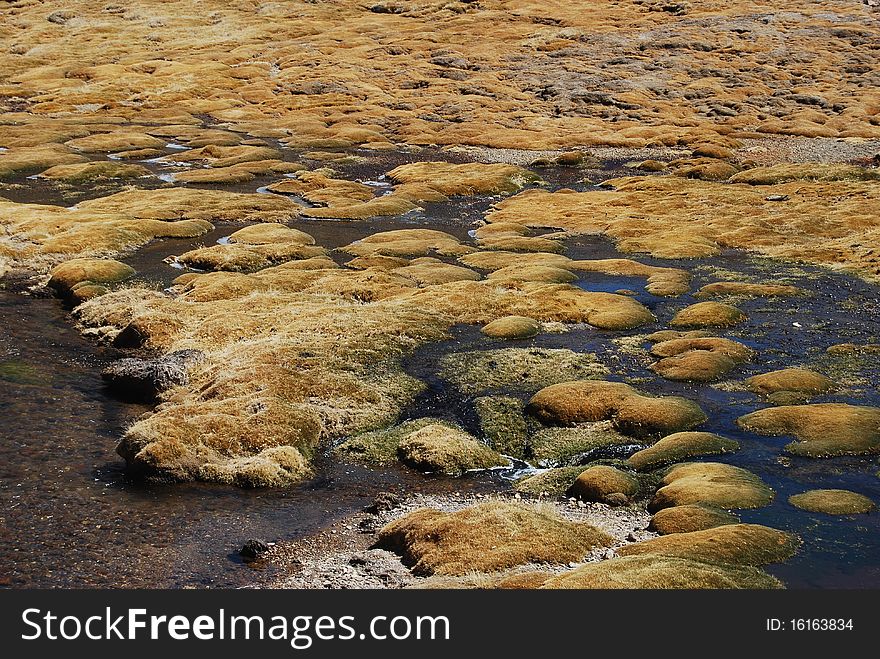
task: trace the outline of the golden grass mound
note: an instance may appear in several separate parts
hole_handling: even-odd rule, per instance
[[[712,283],[702,286],[694,297],[736,296],[741,297],[761,297],[766,298],[801,296],[805,292],[797,287],[789,285],[753,283],[746,282],[724,281]]]
[[[661,330],[649,334],[644,338],[651,343],[657,343],[681,339],[711,338],[713,336],[711,332],[707,330],[674,330],[669,329],[665,330]]]
[[[545,284],[533,282],[511,283],[505,286],[486,280],[482,281],[463,281],[416,291],[409,296],[414,305],[446,315],[457,317],[462,322],[483,324],[505,315],[521,315],[541,321],[553,321],[589,324],[597,328],[618,331],[632,329],[654,321],[652,313],[639,302],[627,296],[600,292],[586,292],[575,286],[564,284]]]
[[[540,177],[522,168],[513,165],[499,164],[431,162],[425,161],[402,165],[387,173],[388,179],[395,183],[426,185],[447,196],[508,193],[519,191],[528,183],[539,181]]]
[[[48,285],[60,293],[68,294],[79,284],[86,282],[97,284],[111,284],[123,281],[135,275],[135,270],[126,264],[110,259],[77,258],[66,261],[52,269]]]
[[[652,347],[650,351],[653,356],[662,358],[650,366],[652,370],[668,380],[706,382],[715,380],[729,373],[739,365],[749,360],[752,355],[752,350],[740,343],[731,339],[712,337],[700,337],[696,338],[677,338],[656,343]]]
[[[649,470],[663,465],[681,461],[695,456],[721,454],[738,450],[739,442],[706,432],[678,432],[664,437],[655,444],[632,455],[626,461],[632,467],[640,471]]]
[[[433,254],[446,255],[462,254],[470,250],[452,235],[440,231],[427,229],[401,229],[384,232],[375,233],[363,239],[342,248],[341,251],[357,256],[369,257],[376,256],[408,257],[429,256]]]
[[[597,465],[586,469],[579,474],[566,493],[584,501],[597,502],[609,502],[611,495],[622,495],[627,499],[637,494],[639,489],[639,483],[636,477],[617,468],[605,465]]]
[[[541,421],[551,425],[570,425],[582,422],[611,420],[616,428],[626,434],[641,436],[663,434],[690,429],[704,422],[707,418],[696,403],[679,397],[662,397],[656,398],[644,395],[628,385],[614,382],[578,380],[548,386],[534,395],[527,405],[527,411]]]
[[[800,543],[797,537],[782,531],[755,524],[728,524],[704,530],[672,534],[624,546],[617,550],[620,556],[659,555],[701,561],[713,564],[751,565],[755,566],[784,561],[793,555]]]
[[[851,165],[839,164],[791,163],[784,163],[765,167],[755,167],[738,173],[730,177],[731,183],[743,183],[751,185],[774,185],[796,181],[819,181],[823,182],[844,181],[880,181],[880,171]]]
[[[108,196],[81,202],[77,207],[85,211],[105,213],[119,213],[142,219],[172,220],[183,219],[195,219],[212,221],[261,222],[285,222],[295,218],[300,214],[300,206],[289,200],[275,195],[240,193],[212,190],[198,190],[182,188],[169,188],[154,190],[128,190]]]
[[[700,302],[679,311],[669,323],[674,327],[694,327],[698,328],[717,327],[728,327],[736,324],[746,319],[746,314],[734,306],[716,302]]]
[[[670,468],[666,473],[659,488],[648,506],[649,511],[654,512],[664,508],[692,504],[704,504],[726,509],[744,509],[761,507],[767,505],[773,500],[774,492],[758,476],[746,470],[726,464],[720,463],[699,462],[678,464]]]
[[[844,455],[874,454],[880,452],[880,408],[836,403],[785,406],[763,409],[737,418],[737,424],[748,430],[766,435],[793,435],[799,440],[786,445],[785,450],[794,455],[817,458]]]
[[[499,454],[466,432],[440,424],[430,424],[407,435],[398,443],[398,454],[401,462],[422,471],[442,473],[448,475],[458,475],[473,469],[485,469],[490,467],[508,464]]]
[[[488,337],[503,339],[524,339],[531,338],[537,335],[541,329],[541,325],[533,319],[521,316],[506,316],[495,320],[485,325],[480,331]]]
[[[303,166],[276,160],[261,160],[259,161],[248,161],[233,165],[222,167],[212,167],[191,169],[174,173],[170,175],[173,182],[204,184],[231,184],[252,181],[258,176],[277,174],[299,171]]]
[[[768,396],[782,392],[789,392],[811,396],[828,392],[834,388],[834,382],[829,378],[812,370],[800,368],[788,368],[751,377],[746,380],[746,386],[755,393]]]
[[[279,224],[267,224],[261,223],[238,229],[229,236],[230,242],[254,245],[260,245],[282,243],[293,243],[305,245],[315,245],[314,237],[305,232]]]
[[[645,277],[647,281],[646,290],[650,293],[660,296],[676,296],[685,293],[689,290],[690,275],[686,270],[646,265],[629,259],[599,259],[595,260],[583,260],[573,261],[570,266],[573,270],[588,272],[599,272],[610,275]]]
[[[119,130],[103,133],[98,133],[73,139],[65,142],[65,146],[80,152],[91,153],[107,153],[127,151],[137,149],[161,149],[166,145],[165,141],[145,133],[129,130]]]
[[[812,512],[840,515],[867,513],[875,509],[876,505],[871,499],[865,496],[851,491],[836,489],[820,489],[809,491],[789,497],[789,503],[798,508]]]
[[[540,588],[549,589],[778,589],[784,587],[778,580],[761,570],[751,566],[711,563],[671,556],[657,555],[639,555],[612,559],[588,564],[544,581]]]
[[[171,163],[183,162],[204,164],[214,168],[223,168],[249,162],[266,161],[282,162],[282,154],[277,150],[267,146],[237,145],[218,145],[210,144],[202,147],[178,152],[159,159],[161,161]]]
[[[189,250],[175,258],[177,262],[188,267],[200,270],[215,271],[251,272],[289,261],[296,260],[303,260],[326,255],[326,249],[315,245],[304,245],[297,243],[274,243],[258,245],[236,244],[223,244]]]
[[[78,208],[70,209],[56,206],[9,202],[0,199],[0,227],[8,236],[0,236],[0,252],[18,264],[44,271],[66,257],[79,257],[84,258],[114,256],[145,244],[156,238],[169,237],[195,237],[205,233],[214,227],[204,220],[166,221],[136,218],[129,215],[91,211]]]
[[[508,391],[535,391],[550,384],[575,378],[601,378],[609,371],[590,353],[579,353],[566,349],[524,348],[504,348],[495,350],[452,353],[443,357],[440,363],[440,375],[466,394],[472,394],[501,389]]]
[[[532,434],[528,441],[527,457],[533,463],[543,467],[552,467],[570,464],[581,464],[584,459],[608,449],[633,445],[634,440],[616,430],[612,421],[600,421],[591,423],[581,423],[573,427],[556,427],[542,428]]]
[[[736,524],[741,521],[736,515],[720,508],[702,504],[688,504],[661,509],[652,516],[649,529],[655,531],[661,535],[666,535],[676,533],[685,533],[703,530],[729,524]]]
[[[571,522],[562,518],[550,507],[489,501],[450,514],[424,507],[390,523],[381,530],[376,545],[399,554],[416,575],[461,575],[471,572],[491,572],[529,563],[561,564],[582,559],[592,548],[611,545],[612,538],[588,524]]]
[[[769,187],[700,181],[676,177],[650,176],[618,179],[607,182],[611,190],[568,193],[528,190],[499,203],[486,219],[491,222],[519,223],[528,226],[551,226],[576,234],[602,234],[613,240],[622,252],[647,253],[660,258],[699,258],[718,254],[722,248],[737,248],[772,257],[814,263],[857,272],[869,277],[880,277],[880,261],[873,246],[878,228],[874,219],[880,214],[880,190],[874,181],[795,181]],[[788,201],[778,202],[767,200],[772,195],[789,196]]]
[[[0,152],[0,180],[11,178],[15,176],[38,172],[56,166],[84,163],[86,158],[59,144],[41,144],[34,146],[27,146],[15,148]]]
[[[531,253],[500,251],[476,251],[460,256],[458,260],[469,267],[486,270],[493,271],[509,268],[513,271],[533,267],[543,267],[563,269],[572,269],[574,262],[567,257],[560,254],[543,252]]]
[[[104,179],[134,179],[146,176],[153,176],[149,170],[139,165],[110,161],[94,161],[94,162],[57,165],[49,168],[40,173],[39,177],[60,181],[70,184],[81,184]]]
[[[569,283],[577,280],[577,276],[568,269],[553,266],[541,265],[514,265],[497,269],[490,273],[487,279],[494,282],[523,282],[560,283]]]
[[[467,268],[446,263],[430,257],[422,257],[413,260],[407,265],[389,270],[392,274],[403,277],[412,281],[420,287],[424,287],[460,281],[476,281],[481,279],[479,274]]]

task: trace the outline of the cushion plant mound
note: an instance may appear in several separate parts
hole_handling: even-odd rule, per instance
[[[506,464],[505,460],[497,453],[464,431],[441,424],[431,424],[413,432],[400,441],[398,448],[398,456],[403,463],[423,471],[440,472],[449,475],[457,475],[471,469],[482,469]]]
[[[457,428],[434,417],[424,417],[405,421],[397,425],[387,428],[359,433],[345,440],[334,449],[334,454],[341,459],[349,460],[363,464],[379,466],[393,463],[398,460],[398,447],[401,441],[416,431],[430,425],[439,424],[445,424],[451,429]]]
[[[514,484],[514,490],[538,496],[564,496],[574,481],[584,470],[583,466],[568,466],[549,469],[521,479]]]
[[[616,430],[610,420],[591,423],[582,423],[572,427],[553,427],[543,428],[532,434],[528,442],[528,455],[534,463],[541,467],[583,464],[590,458],[607,453],[613,454],[625,447],[633,447],[634,440]]]
[[[746,380],[746,386],[755,393],[766,395],[772,395],[781,392],[790,392],[808,395],[818,395],[829,391],[834,388],[834,383],[830,378],[809,369],[797,368],[788,368],[754,376]]]
[[[669,341],[676,339],[688,339],[712,337],[712,333],[707,330],[674,330],[668,329],[666,330],[660,330],[649,334],[644,338],[651,343],[657,343]]]
[[[729,524],[736,524],[741,521],[737,516],[725,510],[713,506],[698,504],[689,504],[661,509],[654,514],[648,528],[662,535],[677,533],[685,533],[707,529]]]
[[[846,455],[874,454],[880,452],[880,408],[839,403],[823,403],[766,408],[741,417],[736,421],[742,428],[766,435],[793,435],[799,440],[786,445],[785,450],[794,455],[819,458]]]
[[[648,506],[649,511],[654,512],[667,507],[689,504],[705,504],[727,509],[755,508],[767,505],[772,501],[774,493],[757,475],[743,469],[722,463],[683,463],[672,467],[667,471],[658,490]]]
[[[139,165],[108,161],[93,161],[93,162],[57,165],[42,172],[39,177],[61,181],[71,184],[80,184],[103,179],[131,179],[153,175],[148,169]]]
[[[522,339],[531,338],[535,336],[540,332],[541,326],[538,322],[531,318],[520,316],[505,316],[489,323],[482,328],[481,332],[487,336],[494,338],[509,339]]]
[[[624,546],[616,551],[622,556],[649,555],[662,555],[701,561],[714,564],[759,565],[784,561],[792,556],[800,543],[798,538],[788,533],[760,525],[739,523],[724,525],[698,531],[671,534]]]
[[[577,276],[568,269],[554,266],[542,265],[513,265],[496,270],[487,277],[489,281],[502,283],[524,281],[551,283],[569,283],[577,280]]]
[[[452,513],[426,508],[419,509],[386,525],[379,533],[377,547],[397,552],[417,575],[445,574],[460,575],[472,572],[490,572],[528,563],[562,564],[580,560],[593,548],[611,545],[614,539],[589,524],[572,522],[562,518],[551,507],[494,501],[489,501]]]
[[[513,391],[535,391],[548,385],[577,378],[582,379],[603,377],[609,371],[592,353],[579,353],[568,349],[516,348],[511,347],[482,351],[471,351],[450,353],[442,358],[440,375],[449,381],[465,394],[472,394],[501,389],[507,393]]]
[[[674,433],[663,438],[653,445],[632,455],[628,459],[628,465],[640,471],[650,469],[667,464],[681,461],[694,456],[720,454],[737,450],[739,446],[738,442],[711,433],[690,431],[686,432]]]
[[[52,269],[48,286],[63,294],[67,294],[78,284],[85,282],[90,282],[94,284],[109,284],[121,282],[129,278],[135,274],[135,270],[126,264],[110,259],[82,258],[75,258],[64,262]]]
[[[836,489],[818,489],[791,496],[788,502],[797,507],[812,512],[817,512],[835,515],[842,515],[862,513],[867,513],[875,508],[874,502],[868,497],[851,491]]]
[[[541,588],[548,589],[776,589],[784,587],[777,579],[755,567],[725,564],[713,564],[684,558],[656,555],[644,555],[618,558],[587,564],[544,581]]]
[[[690,429],[706,421],[707,417],[694,402],[678,397],[651,397],[640,393],[632,387],[623,383],[600,381],[578,380],[553,385],[544,388],[534,395],[527,405],[527,411],[543,422],[552,425],[571,425],[579,422],[609,420],[623,433],[638,436],[663,434]]]
[[[474,399],[474,409],[477,415],[481,433],[489,447],[500,453],[521,459],[525,458],[528,439],[528,427],[524,414],[524,404],[519,399],[507,396],[485,396]]]
[[[661,359],[649,368],[668,380],[698,381],[711,381],[723,376],[751,357],[753,351],[739,342],[724,338],[712,337],[680,338],[660,342],[653,345],[650,352]]]
[[[694,297],[707,297],[728,295],[746,297],[787,297],[800,295],[803,291],[795,286],[776,284],[764,284],[728,281],[706,284],[696,293]]]
[[[698,328],[713,327],[728,327],[736,324],[746,319],[746,314],[734,306],[716,302],[700,302],[679,311],[669,323],[674,327],[694,327]]]
[[[638,479],[629,473],[607,465],[597,465],[582,471],[568,490],[568,495],[585,501],[600,502],[607,502],[611,494],[623,494],[627,499],[637,494],[639,487]]]

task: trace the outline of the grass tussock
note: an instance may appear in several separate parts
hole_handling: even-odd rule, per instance
[[[401,554],[405,563],[418,575],[462,575],[472,572],[492,572],[529,563],[544,563],[557,564],[580,560],[593,548],[611,545],[612,538],[588,524],[572,522],[562,518],[549,506],[491,501],[451,513],[425,508],[420,509],[390,523],[380,531],[377,546]]]

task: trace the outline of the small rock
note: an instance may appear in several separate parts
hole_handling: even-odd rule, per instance
[[[765,198],[766,201],[775,202],[780,202],[787,201],[791,198],[787,195],[783,194],[773,194],[766,197]]]
[[[620,492],[615,492],[608,494],[605,498],[605,502],[612,506],[621,506],[626,505],[629,501],[628,497],[624,494]]]
[[[270,545],[262,540],[252,538],[245,542],[243,546],[239,551],[239,555],[247,562],[254,561],[270,549]]]
[[[376,514],[383,512],[392,510],[400,506],[403,500],[398,495],[391,492],[380,492],[372,503],[365,508],[365,512]]]

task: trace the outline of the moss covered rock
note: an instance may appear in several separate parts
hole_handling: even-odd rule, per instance
[[[746,470],[722,463],[683,463],[670,468],[663,477],[662,484],[649,504],[648,509],[653,512],[669,507],[690,504],[705,504],[727,509],[748,508],[755,508],[767,505],[772,501],[774,493],[758,476]]]
[[[611,495],[616,494],[622,495],[627,499],[637,494],[639,489],[639,480],[631,474],[613,467],[605,465],[597,465],[588,468],[581,472],[569,489],[568,494],[584,501],[599,502],[608,502]]]
[[[482,328],[481,332],[486,335],[493,338],[510,339],[522,339],[531,338],[537,335],[541,329],[541,325],[533,319],[521,316],[505,316],[489,323]]]
[[[547,589],[776,589],[784,587],[777,579],[755,567],[724,564],[714,564],[677,557],[653,555],[617,558],[587,564],[576,569],[545,580],[540,588]]]
[[[474,572],[490,572],[528,563],[562,564],[582,559],[592,548],[610,545],[614,541],[610,536],[588,524],[572,522],[561,518],[551,507],[490,501],[452,513],[426,508],[419,509],[386,525],[380,532],[376,546],[399,553],[417,575],[445,574],[458,575]]]
[[[698,504],[688,504],[661,509],[654,514],[648,528],[662,535],[698,531],[728,524],[736,524],[741,521],[736,515],[720,508],[708,505]]]
[[[679,311],[669,323],[674,327],[728,327],[746,320],[746,314],[734,306],[716,302],[700,302]]]
[[[793,555],[800,543],[798,538],[788,533],[760,525],[739,523],[723,525],[704,530],[671,534],[624,546],[617,550],[620,556],[659,555],[695,560],[715,564],[751,565],[755,566],[784,561]]]
[[[818,404],[783,406],[763,409],[741,417],[736,421],[742,428],[766,435],[793,435],[799,440],[786,445],[785,450],[794,455],[819,458],[846,455],[874,454],[880,452],[880,408],[839,403],[824,403]]]
[[[666,436],[653,445],[634,454],[628,458],[628,464],[638,470],[647,470],[667,464],[678,462],[695,456],[721,454],[737,450],[739,446],[739,442],[706,432],[681,432]]]
[[[838,515],[868,513],[876,507],[873,501],[865,496],[851,491],[836,489],[818,489],[791,496],[787,501],[794,506],[808,511]]]
[[[402,463],[423,471],[438,472],[448,475],[458,475],[470,469],[481,469],[508,464],[500,455],[464,431],[440,423],[428,425],[409,434],[400,441],[397,448],[398,456]]]
[[[582,422],[611,420],[618,431],[634,436],[644,436],[669,433],[693,428],[708,419],[697,404],[680,397],[650,397],[623,383],[600,381],[577,380],[549,386],[536,393],[527,405],[527,411],[543,422],[552,425],[570,425]]]

